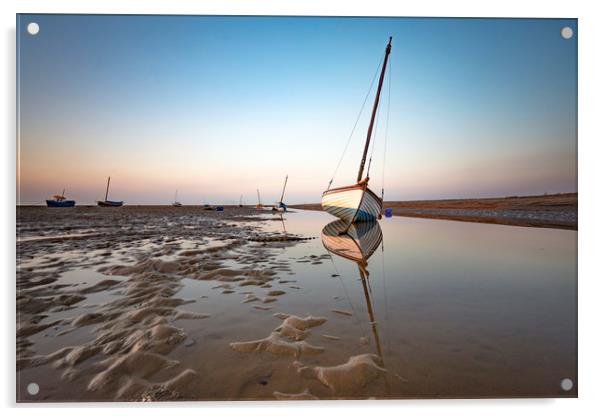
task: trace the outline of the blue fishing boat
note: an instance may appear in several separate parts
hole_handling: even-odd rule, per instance
[[[63,188],[63,191],[61,195],[53,195],[53,199],[47,200],[46,201],[47,207],[59,208],[60,207],[74,207],[77,201],[73,200],[68,200],[64,195],[65,191]]]
[[[108,200],[108,196],[110,181],[110,177],[108,177],[106,192],[104,201],[97,201],[98,206],[105,207],[120,207],[123,205],[123,201],[112,201]]]

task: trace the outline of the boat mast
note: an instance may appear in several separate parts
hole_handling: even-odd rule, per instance
[[[386,48],[383,66],[380,76],[376,95],[368,131],[365,145],[360,166],[357,179],[358,184],[362,180],[363,172],[366,160],[369,147],[374,124],[376,114],[385,73],[387,63],[389,54],[390,54],[392,37],[390,37],[389,42]]]
[[[280,201],[280,203],[282,203],[285,192],[286,187],[288,178],[288,175],[286,175],[283,189]]]
[[[174,202],[177,202],[178,191],[176,188]]]
[[[259,189],[257,189],[258,205],[261,205],[261,203]]]
[[[108,195],[110,180],[110,175],[108,178],[106,192],[105,197],[105,201],[109,200],[108,199]]]

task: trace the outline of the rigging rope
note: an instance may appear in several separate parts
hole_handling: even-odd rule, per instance
[[[331,178],[329,182],[327,190],[329,190],[336,175],[345,155],[350,143],[357,126],[362,113],[373,86],[382,64],[383,60],[381,59],[379,63],[375,72],[368,91],[367,92],[353,127],[349,136],[346,144],[342,154]]]

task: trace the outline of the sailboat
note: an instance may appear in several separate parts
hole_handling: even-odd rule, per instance
[[[179,202],[178,201],[178,190],[176,190],[175,193],[174,202],[172,204],[173,207],[180,207],[183,205]]]
[[[257,194],[258,202],[256,206],[257,209],[261,209],[263,208],[263,204],[261,202],[260,196],[259,189],[257,189]]]
[[[388,59],[391,49],[391,44],[392,38],[390,37],[387,45],[372,112],[356,183],[352,185],[336,188],[326,190],[322,195],[322,199],[321,203],[323,210],[343,220],[348,224],[365,221],[375,221],[381,218],[381,214],[383,201],[373,191],[369,189],[369,176],[363,177],[364,169],[380,98],[381,91]]]
[[[286,175],[282,193],[281,196],[280,201],[273,206],[271,210],[281,212],[286,212],[287,208],[286,204],[283,203],[283,199],[285,192],[286,187],[288,178],[288,175]]]
[[[97,201],[98,206],[105,207],[120,207],[123,205],[123,201],[112,201],[108,200],[108,195],[110,183],[110,175],[108,178],[106,190],[105,197],[104,201]]]
[[[323,245],[329,253],[339,256],[352,261],[357,264],[363,288],[370,325],[376,348],[377,353],[384,367],[384,359],[379,335],[373,307],[373,303],[370,295],[371,291],[369,287],[369,273],[367,269],[369,259],[381,243],[383,238],[380,226],[377,222],[360,222],[349,224],[344,220],[337,220],[330,223],[323,228],[321,237]],[[387,392],[389,387],[387,378],[385,378],[387,385]]]
[[[243,206],[243,196],[241,193],[239,201],[239,207],[242,208]]]
[[[61,195],[53,195],[52,199],[46,200],[46,203],[48,207],[74,207],[76,203],[74,200],[69,200],[64,196],[65,192],[64,188]]]

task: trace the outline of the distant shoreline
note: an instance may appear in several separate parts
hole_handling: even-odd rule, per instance
[[[578,193],[562,193],[560,194],[528,196],[515,196],[491,198],[478,198],[456,199],[397,201],[384,201],[384,208],[392,208],[393,215],[399,216],[451,220],[509,225],[577,230],[578,224]],[[289,206],[293,208],[312,210],[322,210],[319,203],[299,204]]]
[[[525,196],[515,196],[491,198],[480,198],[396,201],[384,201],[384,208],[392,208],[393,215],[399,216],[449,220],[507,225],[578,230],[578,193],[562,193],[560,194]],[[121,208],[101,208],[105,210],[136,208],[161,209],[170,208],[182,210],[191,209],[204,209],[203,205],[199,204],[174,207],[169,204],[160,205],[156,204],[126,204]],[[320,203],[290,204],[290,208],[322,211]],[[45,207],[45,205],[17,205],[17,209],[32,207]],[[99,208],[95,205],[77,205],[76,208]],[[222,205],[225,209],[239,208],[239,205]],[[244,205],[241,209],[254,209],[256,205]],[[57,208],[61,211],[70,208]],[[267,209],[271,206],[266,205],[263,209]]]

